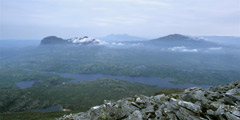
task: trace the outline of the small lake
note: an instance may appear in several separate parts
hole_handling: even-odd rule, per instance
[[[21,112],[48,112],[59,111],[63,111],[63,107],[60,105],[56,105],[58,106],[54,106],[43,109],[37,109],[22,111],[18,111]]]
[[[133,76],[115,75],[97,74],[84,74],[66,73],[61,73],[51,72],[47,72],[37,71],[41,73],[46,73],[57,74],[64,78],[72,78],[74,79],[69,82],[87,81],[97,80],[99,78],[111,78],[123,80],[127,81],[136,82],[149,85],[155,85],[160,87],[173,88],[184,88],[195,87],[208,88],[211,86],[207,85],[203,85],[191,84],[190,83],[186,84],[173,84],[169,82],[171,81],[175,81],[175,79],[173,78],[165,78],[144,76],[139,76],[137,77]],[[26,86],[32,85],[34,82],[33,83],[29,82],[30,83],[25,83],[27,84]],[[33,71],[28,69],[27,69],[23,69],[27,71]],[[25,86],[21,86],[20,88],[23,87]]]
[[[62,77],[67,78],[71,78],[75,79],[70,81],[73,82],[83,81],[92,80],[97,80],[99,78],[111,78],[123,80],[128,81],[142,83],[142,84],[155,85],[160,87],[175,88],[184,88],[195,87],[195,86],[203,88],[207,88],[211,87],[208,85],[204,85],[188,84],[173,84],[169,82],[171,81],[175,81],[175,79],[173,78],[169,78],[151,77],[146,77],[142,76],[138,77],[132,76],[114,75],[96,74],[82,74],[64,73],[55,73]]]
[[[32,85],[37,81],[31,80],[27,81],[23,81],[15,82],[15,83],[20,89],[24,89],[32,87]]]

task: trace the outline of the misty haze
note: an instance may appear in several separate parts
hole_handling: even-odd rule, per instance
[[[240,0],[235,0],[190,0],[186,1],[158,0],[63,0],[24,0],[20,1],[14,0],[0,0],[0,120],[104,120],[203,120],[240,120]]]

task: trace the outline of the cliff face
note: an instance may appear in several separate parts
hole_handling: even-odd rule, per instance
[[[65,115],[57,120],[67,120],[71,119],[78,120],[114,120],[118,119],[129,120],[139,120],[143,119],[162,120],[168,119],[179,120],[217,120],[215,119],[224,120],[240,120],[240,81],[237,81],[230,84],[225,85],[216,87],[212,87],[208,89],[203,89],[195,87],[187,89],[182,93],[178,94],[165,95],[163,94],[149,97],[141,95],[136,96],[132,98],[126,98],[121,100],[115,101],[107,101],[105,100],[103,105],[92,107],[89,111],[75,114]]]

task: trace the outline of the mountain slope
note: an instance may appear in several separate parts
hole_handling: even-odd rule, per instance
[[[67,41],[61,38],[59,38],[55,36],[50,36],[43,38],[41,41],[41,45],[50,45],[63,44],[67,44]]]
[[[159,39],[150,40],[146,43],[148,44],[160,46],[165,47],[170,47],[183,46],[191,48],[200,48],[215,47],[219,47],[222,45],[215,43],[211,42],[203,40],[203,39],[194,38],[187,36],[179,34],[170,34],[170,35],[158,38]]]
[[[205,39],[207,41],[215,42],[218,43],[230,45],[235,45],[240,46],[240,37],[228,36],[200,36],[200,38]]]

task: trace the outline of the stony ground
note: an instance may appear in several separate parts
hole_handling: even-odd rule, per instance
[[[56,120],[119,120],[143,120],[147,119],[152,120],[169,120],[167,119],[176,120],[230,120],[240,120],[240,81],[238,81],[225,85],[216,87],[212,87],[208,89],[203,89],[195,87],[187,89],[181,94],[177,94],[165,95],[163,94],[149,97],[141,95],[136,96],[132,98],[126,98],[121,100],[115,101],[107,101],[105,100],[103,105],[93,107],[88,111],[75,114],[66,115]]]

